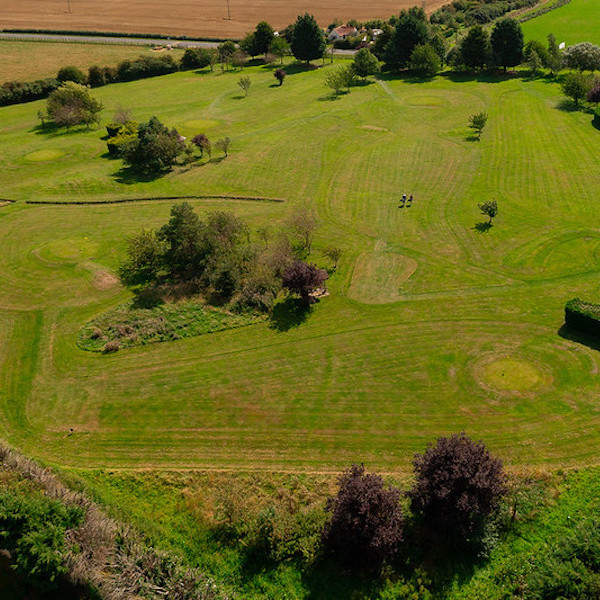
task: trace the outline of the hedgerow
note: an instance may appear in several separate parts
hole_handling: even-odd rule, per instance
[[[578,298],[567,301],[565,308],[565,321],[566,325],[583,332],[594,335],[600,335],[600,305],[586,302]]]

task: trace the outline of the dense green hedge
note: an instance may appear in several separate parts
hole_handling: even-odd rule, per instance
[[[0,88],[0,106],[22,103],[40,99],[46,97],[53,91],[58,88],[61,84],[56,78],[48,78],[29,82],[6,82]]]
[[[567,301],[565,308],[565,323],[570,327],[589,334],[600,336],[600,305],[585,302],[577,298]]]

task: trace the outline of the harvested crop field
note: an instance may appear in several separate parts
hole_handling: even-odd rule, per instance
[[[156,0],[105,0],[101,3],[94,0],[70,0],[72,12],[68,12],[67,0],[4,0],[0,5],[0,22],[4,28],[31,28],[152,33],[214,37],[239,37],[252,28],[261,20],[267,20],[277,28],[282,28],[294,20],[298,14],[307,11],[315,14],[321,25],[326,26],[336,18],[344,20],[354,18],[361,20],[376,18],[387,18],[401,9],[420,3],[413,0],[376,0],[367,4],[359,0],[337,1],[325,4],[314,1],[306,2],[289,2],[285,0],[262,0],[258,2],[241,0],[205,0],[198,2],[191,0],[179,0],[175,2],[160,2]],[[443,0],[429,0],[426,4],[426,11],[430,12],[447,2]],[[228,20],[228,3],[232,18]]]

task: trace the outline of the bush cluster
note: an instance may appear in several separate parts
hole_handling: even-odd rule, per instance
[[[61,84],[56,78],[48,78],[29,82],[6,82],[0,88],[0,106],[4,106],[32,101],[45,98],[53,91],[57,89]]]
[[[261,240],[253,240],[250,231],[244,222],[229,212],[211,212],[203,222],[188,203],[173,205],[170,221],[158,230],[143,230],[129,238],[127,245],[127,259],[121,266],[119,272],[122,282],[129,287],[140,289],[156,286],[189,284],[206,297],[229,303],[232,308],[269,311],[283,286],[306,302],[310,301],[310,292],[321,285],[327,276],[325,272],[298,259],[300,255],[309,252],[316,221],[311,212],[300,209],[290,218],[287,228],[271,240],[267,231],[261,232]],[[290,235],[296,239],[295,247]]]
[[[462,26],[471,26],[477,24],[486,24],[501,17],[511,11],[529,7],[536,5],[539,0],[501,0],[497,1],[477,0],[454,0],[453,2],[438,9],[431,16],[431,23],[443,25],[455,29]]]

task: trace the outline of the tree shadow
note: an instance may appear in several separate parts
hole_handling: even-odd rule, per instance
[[[338,93],[337,94],[333,93],[324,95],[319,97],[317,101],[324,102],[330,102],[339,100],[344,96],[349,94],[350,92],[349,90],[345,90]]]
[[[55,137],[67,135],[74,132],[83,129],[79,127],[73,127],[68,130],[64,127],[59,126],[52,122],[48,122],[44,124],[38,124],[29,130],[30,133],[34,133],[37,135],[43,135],[49,137]]]
[[[465,136],[464,140],[468,142],[477,142],[481,141],[480,137],[474,134],[470,134],[470,135]]]
[[[375,574],[361,573],[354,570],[350,571],[342,568],[330,559],[323,557],[314,562],[302,575],[303,582],[308,590],[308,600],[336,600],[340,598],[373,598],[378,597],[383,583],[382,579]]]
[[[168,171],[162,171],[155,173],[147,173],[136,170],[131,167],[123,166],[111,176],[119,183],[129,185],[137,183],[154,181],[165,175]]]
[[[561,111],[566,112],[580,112],[589,113],[593,112],[588,108],[580,104],[578,104],[573,100],[569,98],[563,98],[557,103],[556,108]]]
[[[290,331],[290,329],[298,327],[306,321],[313,310],[311,305],[308,305],[299,299],[292,297],[288,297],[283,301],[278,303],[274,306],[271,317],[270,328],[280,332]]]
[[[584,345],[593,350],[600,351],[600,339],[594,336],[579,331],[565,324],[563,324],[559,329],[557,333],[562,338],[579,344]]]
[[[488,221],[483,221],[485,222],[480,222],[476,224],[476,225],[472,228],[479,233],[488,233],[491,228],[492,228],[493,224]]]

